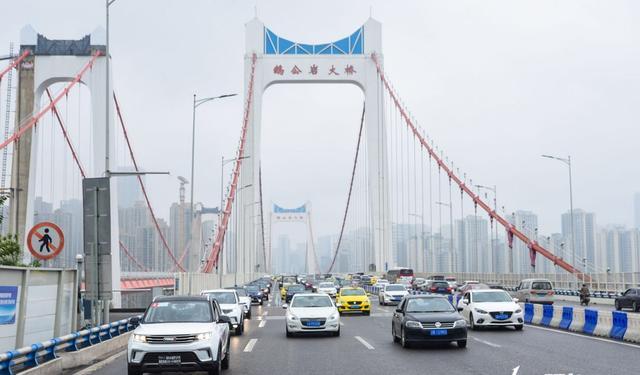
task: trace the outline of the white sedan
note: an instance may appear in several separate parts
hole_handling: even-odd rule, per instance
[[[294,295],[289,305],[285,304],[282,307],[287,309],[285,319],[286,336],[290,338],[293,334],[302,333],[330,333],[334,336],[340,336],[340,316],[337,309],[330,296],[326,294],[301,293]]]
[[[380,305],[395,304],[399,304],[404,296],[408,295],[409,293],[407,289],[404,285],[400,284],[386,284],[379,292],[379,301]]]
[[[522,330],[524,325],[523,308],[516,303],[518,299],[513,299],[506,291],[500,290],[468,290],[458,302],[458,309],[463,317],[467,320],[471,329],[474,330],[480,327],[489,326],[514,326],[516,330]]]
[[[320,282],[317,288],[317,292],[327,294],[332,297],[335,297],[337,293],[337,289],[334,283],[330,282]]]

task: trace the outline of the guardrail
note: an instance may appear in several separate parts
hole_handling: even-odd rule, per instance
[[[599,291],[591,291],[589,296],[593,298],[604,298],[613,299],[621,296],[623,294],[615,291],[608,291],[603,290]],[[580,293],[578,290],[566,289],[553,289],[556,295],[573,296],[580,297]],[[517,288],[513,287],[505,287],[504,290],[515,292]]]
[[[58,352],[63,351],[70,352],[77,351],[83,348],[98,344],[136,328],[139,323],[132,323],[130,318],[71,333],[64,336],[27,346],[0,354],[0,375],[11,375],[18,371],[32,368],[51,360],[58,358]]]

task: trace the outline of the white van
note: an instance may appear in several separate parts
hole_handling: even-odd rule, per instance
[[[549,279],[523,279],[516,289],[516,296],[520,302],[526,302],[548,304],[554,304],[554,294],[553,285]]]

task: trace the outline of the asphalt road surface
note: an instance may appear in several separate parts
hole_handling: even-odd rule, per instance
[[[247,320],[244,336],[232,337],[231,366],[224,374],[273,374],[284,375],[353,373],[362,374],[503,374],[508,375],[519,374],[636,374],[640,346],[527,325],[521,333],[509,328],[470,331],[467,349],[459,349],[455,344],[445,345],[428,345],[406,350],[392,341],[390,325],[393,306],[379,307],[376,297],[372,296],[374,307],[371,316],[342,316],[341,337],[307,337],[285,338],[284,310],[274,301],[261,307],[253,306],[253,320]],[[116,374],[126,374],[126,356],[124,351],[111,363],[94,373],[99,375]]]

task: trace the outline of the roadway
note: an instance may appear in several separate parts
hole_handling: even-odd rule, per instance
[[[409,349],[403,349],[391,339],[390,322],[394,306],[379,307],[376,297],[371,296],[374,307],[371,316],[342,316],[341,337],[307,337],[285,338],[284,310],[279,306],[277,301],[262,307],[253,306],[254,319],[246,321],[246,330],[244,336],[232,337],[231,366],[224,374],[271,374],[286,375],[344,373],[375,374],[390,374],[400,372],[404,374],[462,374],[621,374],[635,373],[640,346],[528,325],[521,333],[508,328],[486,330],[470,332],[467,349],[459,349],[454,345],[430,345]],[[124,350],[113,362],[93,373],[99,375],[126,374],[126,356]]]

